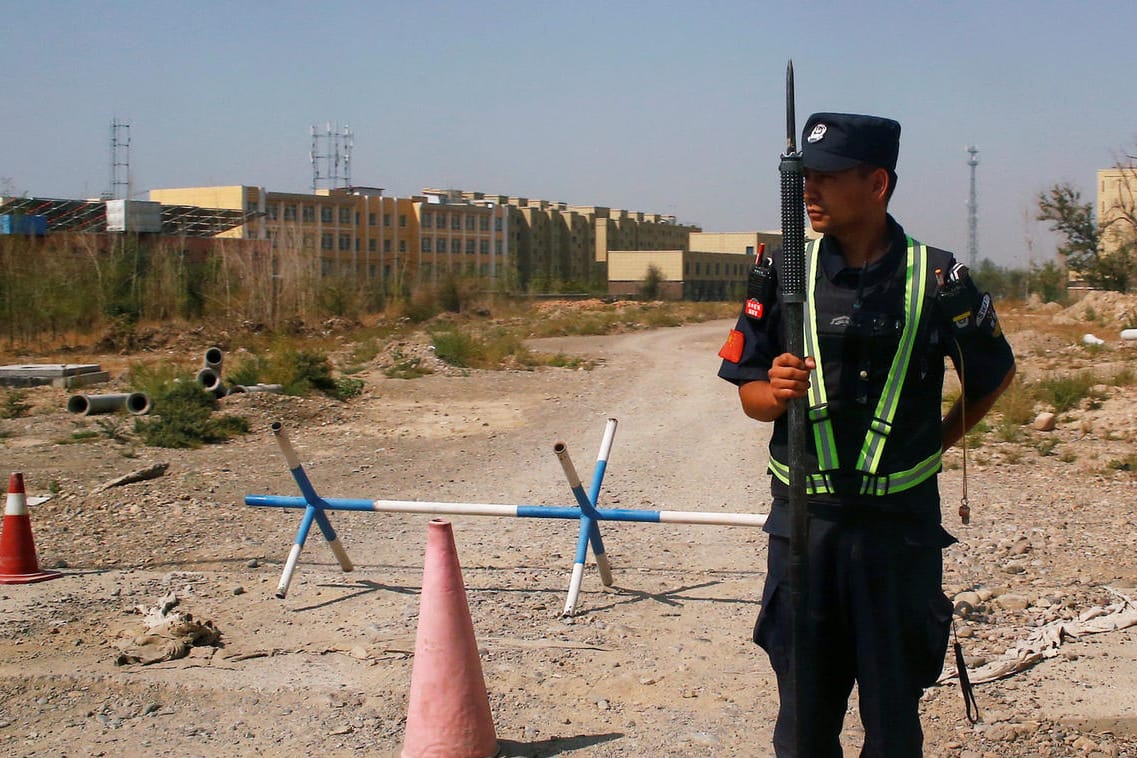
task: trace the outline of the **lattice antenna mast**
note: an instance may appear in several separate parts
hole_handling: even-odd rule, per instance
[[[968,255],[969,265],[973,270],[978,262],[977,219],[978,213],[976,183],[976,168],[979,164],[978,155],[979,149],[972,144],[965,149],[969,156],[968,163],[970,170],[970,186],[968,208]]]
[[[310,154],[310,160],[313,172],[312,185],[313,193],[323,185],[327,189],[351,186],[351,154],[353,146],[353,136],[350,126],[345,125],[342,130],[337,123],[334,128],[329,121],[322,132],[315,126],[311,127],[312,144]]]
[[[112,120],[110,135],[110,184],[107,195],[107,199],[129,199],[130,185],[130,122],[121,121],[116,118]]]

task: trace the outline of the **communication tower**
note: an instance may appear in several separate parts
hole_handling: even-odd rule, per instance
[[[322,132],[317,125],[311,127],[312,144],[310,154],[310,160],[312,167],[312,188],[313,192],[321,188],[332,189],[351,186],[351,153],[353,146],[353,135],[349,126],[345,125],[341,130],[337,123],[334,127],[329,121]]]
[[[110,185],[106,195],[107,199],[129,199],[130,191],[130,123],[116,118],[112,120],[110,135]]]
[[[970,170],[970,187],[968,207],[968,255],[969,265],[973,270],[977,264],[978,255],[977,232],[977,214],[976,167],[980,164],[977,156],[979,151],[976,146],[972,145],[965,148],[969,156],[968,163]]]

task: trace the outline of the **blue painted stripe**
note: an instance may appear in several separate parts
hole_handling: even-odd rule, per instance
[[[587,552],[589,544],[589,538],[590,532],[594,523],[593,519],[586,515],[582,515],[580,519],[580,529],[576,549],[574,562],[577,564],[584,564],[587,559]]]
[[[295,541],[295,544],[302,547],[306,540],[317,511],[315,507],[306,504],[305,511],[300,524]]]
[[[516,509],[515,517],[530,518],[578,519],[583,516],[582,509],[576,507],[533,505],[511,506]],[[597,509],[595,512],[599,521],[617,521],[659,523],[661,511],[636,509]],[[245,497],[246,505],[264,507],[304,508],[309,504],[303,497],[253,494]],[[328,498],[321,500],[325,507],[332,510],[365,511],[374,511],[374,501],[361,499]]]

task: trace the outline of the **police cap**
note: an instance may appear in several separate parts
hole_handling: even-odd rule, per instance
[[[840,171],[863,165],[884,168],[894,174],[899,150],[900,124],[894,120],[870,115],[831,113],[815,113],[809,117],[803,130],[802,141],[802,158],[804,167],[818,171],[831,172]]]

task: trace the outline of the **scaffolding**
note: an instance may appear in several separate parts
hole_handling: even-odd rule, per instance
[[[112,121],[110,133],[110,185],[103,199],[130,199],[130,124],[115,117]]]
[[[976,183],[976,168],[979,162],[978,157],[978,148],[972,145],[965,148],[969,156],[968,163],[970,170],[970,187],[968,207],[968,264],[972,269],[976,268],[978,256],[977,229],[977,217],[978,213]]]
[[[312,167],[312,190],[346,188],[351,188],[351,153],[353,146],[353,135],[350,127],[346,125],[341,129],[338,123],[333,126],[329,121],[322,132],[315,124],[311,128],[311,141],[310,160]]]

